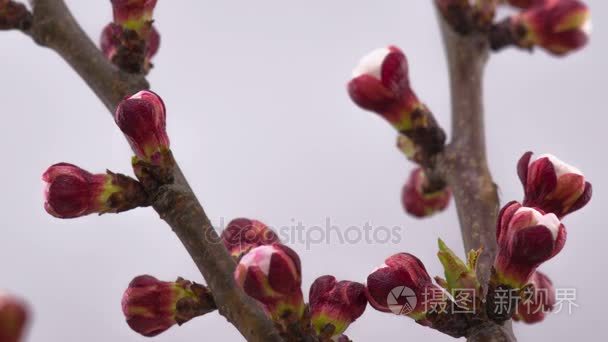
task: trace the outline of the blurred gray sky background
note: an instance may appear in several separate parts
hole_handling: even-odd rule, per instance
[[[238,216],[257,218],[273,226],[289,226],[301,221],[305,226],[324,225],[327,217],[344,232],[349,226],[400,227],[399,243],[316,243],[307,250],[305,242],[290,243],[303,259],[304,292],[317,276],[330,273],[341,279],[364,281],[368,273],[394,252],[409,251],[421,257],[432,275],[442,273],[436,254],[436,237],[442,237],[454,250],[463,251],[454,207],[431,219],[420,221],[404,215],[399,201],[401,188],[413,166],[394,148],[395,134],[389,124],[351,104],[344,87],[361,55],[387,44],[398,44],[408,55],[414,88],[446,128],[450,123],[446,66],[431,1],[211,1],[160,1],[155,15],[163,43],[149,79],[168,107],[168,126],[174,152],[215,225]],[[66,160],[93,171],[111,170],[130,174],[130,149],[101,103],[77,76],[54,52],[36,47],[31,40],[18,32],[1,32],[0,37],[0,81],[3,159],[0,175],[4,195],[0,197],[0,286],[30,300],[35,316],[28,341],[145,341],[126,326],[119,306],[122,293],[133,276],[148,273],[167,280],[180,276],[196,281],[203,281],[177,238],[150,208],[121,214],[64,221],[52,218],[43,211],[41,174],[50,164]],[[510,50],[494,55],[488,66],[486,84],[488,146],[492,171],[500,189],[502,203],[523,197],[515,170],[516,159],[526,150],[553,153],[583,170],[594,186],[594,198],[588,207],[566,219],[569,235],[565,251],[542,267],[558,287],[577,289],[576,307],[571,315],[565,312],[549,316],[540,326],[515,325],[520,341],[606,340],[604,285],[608,280],[605,254],[608,235],[602,212],[607,203],[605,90],[608,29],[608,2],[589,0],[595,23],[590,47],[565,59]],[[346,332],[356,341],[404,340],[449,341],[449,337],[419,326],[407,318],[378,313],[369,307],[365,315]],[[218,314],[210,314],[159,336],[155,341],[241,341],[240,335]],[[66,1],[89,35],[96,39],[111,16],[109,0],[81,1]]]

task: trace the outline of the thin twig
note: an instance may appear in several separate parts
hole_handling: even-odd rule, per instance
[[[218,236],[180,169],[176,167],[174,173],[175,184],[162,187],[152,205],[163,220],[167,222],[183,243],[211,290],[220,313],[233,323],[247,340],[263,342],[282,340],[271,322],[258,304],[244,293],[234,282],[233,273],[236,265],[220,241]],[[113,114],[118,104],[123,98],[140,90],[149,88],[149,84],[143,76],[124,73],[109,62],[84,32],[71,14],[63,0],[33,0],[33,24],[24,32],[29,35],[40,45],[51,48],[64,58],[83,79]]]

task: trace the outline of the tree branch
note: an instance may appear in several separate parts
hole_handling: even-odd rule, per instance
[[[163,220],[168,223],[184,245],[206,281],[221,314],[234,324],[248,341],[282,341],[274,326],[258,304],[244,293],[234,282],[233,273],[236,265],[220,241],[219,237],[178,166],[174,170],[174,184],[161,187],[154,201],[153,206]],[[118,104],[123,98],[140,90],[149,88],[149,84],[143,76],[123,72],[108,61],[80,27],[62,0],[33,0],[33,20],[31,26],[23,31],[41,45],[53,49],[67,61],[102,101],[112,115]]]
[[[481,284],[487,285],[497,248],[495,231],[499,202],[496,187],[493,181],[487,164],[484,127],[483,98],[483,74],[488,55],[489,46],[486,35],[474,32],[464,35],[454,32],[439,13],[438,17],[441,27],[449,70],[452,107],[452,140],[443,153],[437,156],[437,169],[450,186],[453,192],[459,218],[465,250],[477,249],[483,247],[484,251],[480,257],[477,271]],[[469,335],[469,341],[514,341],[509,322],[504,328],[492,324],[482,325]]]

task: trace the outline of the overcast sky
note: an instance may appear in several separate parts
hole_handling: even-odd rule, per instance
[[[395,240],[339,244],[333,236],[330,242],[288,241],[303,259],[304,292],[318,275],[332,274],[341,279],[364,281],[368,273],[392,253],[408,251],[421,257],[432,276],[443,272],[435,255],[437,236],[464,255],[454,206],[441,215],[422,221],[404,215],[400,203],[400,190],[413,166],[394,148],[395,133],[387,123],[351,104],[344,88],[360,56],[377,47],[395,43],[409,55],[412,85],[446,128],[450,123],[448,82],[440,38],[430,1],[233,1],[160,1],[155,18],[163,41],[150,78],[153,89],[163,97],[168,109],[168,129],[175,155],[215,225],[239,216],[257,218],[276,228],[298,224],[325,227],[327,217],[343,234],[349,226],[397,227]],[[3,122],[0,143],[3,147],[0,246],[0,286],[29,300],[35,315],[29,342],[68,342],[145,341],[126,326],[120,308],[120,296],[133,276],[148,273],[169,281],[180,275],[197,282],[203,280],[174,234],[150,208],[114,215],[67,220],[57,220],[44,213],[40,175],[51,164],[66,160],[93,171],[130,172],[130,149],[99,100],[54,52],[35,46],[29,38],[17,32],[1,32],[0,37],[0,96]],[[515,325],[520,341],[607,340],[608,335],[604,327],[607,233],[602,210],[608,205],[606,166],[606,78],[608,5],[605,1],[589,0],[595,21],[592,41],[588,49],[564,59],[555,59],[540,51],[532,55],[512,49],[493,56],[487,70],[486,88],[489,161],[503,202],[523,198],[514,165],[525,150],[553,153],[583,170],[594,187],[594,197],[588,207],[566,218],[569,239],[563,252],[542,267],[558,288],[576,288],[576,306],[569,315],[566,307],[537,326]],[[451,341],[449,337],[418,325],[406,318],[379,313],[370,308],[347,332],[355,341]],[[160,335],[155,341],[242,341],[239,333],[215,312]],[[89,35],[96,40],[103,26],[111,20],[109,0],[85,1],[70,0],[68,4]]]

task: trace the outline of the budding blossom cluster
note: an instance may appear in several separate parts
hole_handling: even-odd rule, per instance
[[[580,50],[588,43],[591,32],[591,21],[589,8],[582,0],[508,0],[509,4],[518,9],[518,13],[507,18],[496,24],[491,28],[489,36],[490,44],[495,51],[507,46],[512,45],[525,49],[541,48],[553,55],[562,56]]]
[[[464,0],[436,0],[437,5],[445,20],[451,25],[453,29],[461,34],[468,34],[476,30],[485,33],[489,32],[489,41],[493,49],[498,50],[506,46],[511,45],[526,49],[537,47],[541,48],[553,55],[564,55],[579,50],[587,44],[591,30],[590,11],[582,0],[507,0],[503,1],[495,0],[478,1]],[[517,13],[495,23],[497,8],[502,3],[513,6]]]
[[[477,276],[477,261],[483,250],[470,251],[464,262],[440,239],[438,257],[444,268],[444,278],[432,278],[421,261],[410,253],[399,253],[386,258],[383,264],[369,274],[365,284],[337,279],[330,275],[318,277],[309,289],[307,305],[302,288],[302,264],[297,252],[282,244],[276,233],[258,220],[239,218],[230,222],[221,236],[222,243],[237,264],[233,282],[258,303],[284,336],[314,334],[323,340],[348,341],[344,331],[364,313],[368,302],[376,310],[410,317],[418,323],[444,332],[455,337],[465,336],[475,316],[457,315],[440,309],[454,305],[454,290],[466,288],[482,294],[482,287]],[[524,188],[523,202],[510,202],[503,207],[498,218],[496,232],[498,251],[494,261],[489,297],[499,288],[520,289],[527,294],[512,318],[528,323],[541,322],[555,304],[555,291],[549,278],[538,270],[539,266],[559,253],[565,245],[567,232],[562,220],[567,215],[585,206],[591,198],[592,188],[580,171],[551,155],[534,156],[530,151],[519,160],[517,171]],[[94,174],[68,163],[54,164],[44,174],[46,211],[57,218],[73,218],[95,213],[115,213],[151,204],[150,190],[172,182],[173,161],[166,126],[166,109],[163,100],[155,93],[144,90],[126,98],[118,105],[114,119],[135,152],[132,164],[137,179],[110,172]],[[446,137],[431,112],[411,88],[407,58],[398,47],[390,46],[373,51],[362,58],[347,86],[350,97],[360,108],[377,113],[398,131],[398,148],[412,161],[417,163],[402,191],[402,203],[406,212],[416,217],[427,217],[446,209],[452,196],[449,187],[433,175],[434,156],[443,151]],[[134,278],[123,295],[122,308],[128,327],[145,336],[153,336],[217,309],[213,297],[207,287],[179,278],[173,282],[162,281],[148,275]],[[588,9],[582,2],[575,0],[508,0],[521,11],[489,30],[503,39],[508,36],[512,44],[526,48],[539,46],[554,54],[564,54],[581,48],[587,41]],[[146,73],[151,67],[150,60],[158,49],[160,36],[151,23],[156,0],[112,0],[114,19],[102,32],[101,47],[105,56],[125,71]],[[495,11],[492,1],[471,3],[467,0],[438,0],[439,8],[449,21],[457,20],[460,12],[473,9],[471,20],[477,25],[491,25]],[[26,316],[24,309],[0,294],[0,342],[19,342]],[[475,298],[460,309],[472,309],[481,304],[481,299]],[[7,0],[0,0],[0,27],[6,8]]]
[[[312,334],[327,339],[331,338],[336,341],[349,341],[343,334],[349,325],[362,315],[367,305],[364,285],[356,282],[346,281],[338,281],[331,275],[319,277],[310,288],[309,305],[306,304],[301,286],[302,274],[300,258],[296,252],[281,243],[277,235],[261,221],[245,218],[238,218],[231,221],[222,233],[221,238],[223,244],[238,263],[234,275],[235,285],[241,287],[245,293],[257,301],[270,318],[274,321],[284,335],[295,334]],[[145,336],[152,336],[162,333],[176,324],[180,325],[195,317],[203,315],[216,309],[211,293],[203,286],[180,279],[175,282],[164,282],[150,276],[140,276],[133,280],[124,294],[122,303],[124,315],[130,327],[135,331]]]
[[[516,319],[528,323],[538,323],[553,306],[554,291],[549,278],[536,270],[541,264],[551,259],[563,249],[566,239],[566,228],[560,219],[584,206],[591,198],[592,187],[579,170],[562,162],[552,155],[533,157],[530,151],[520,158],[517,169],[525,193],[523,204],[514,201],[507,204],[499,215],[496,234],[498,250],[494,265],[489,296],[493,296],[495,289],[526,289],[533,292],[526,297],[527,312],[517,314]],[[395,45],[373,51],[361,59],[348,86],[349,96],[359,107],[376,113],[393,125],[399,133],[397,147],[412,161],[420,165],[412,171],[402,191],[402,203],[405,211],[416,217],[426,217],[446,209],[451,195],[448,185],[430,178],[433,166],[433,155],[441,152],[445,136],[439,135],[432,129],[436,124],[431,113],[418,99],[409,83],[407,58]],[[458,327],[462,324],[461,316],[438,313],[434,309],[454,304],[446,293],[453,295],[455,290],[471,290],[475,293],[483,293],[476,273],[477,261],[483,250],[469,251],[466,261],[462,261],[440,239],[438,257],[445,269],[445,279],[437,277],[435,284],[420,260],[411,254],[401,253],[390,257],[367,277],[366,294],[371,305],[377,310],[409,316],[418,322],[457,337],[467,333]],[[579,1],[563,0],[520,1],[510,3],[522,9],[521,13],[506,21],[510,25],[526,25],[525,30],[517,29],[527,41],[528,46],[537,45],[557,54],[572,51],[582,46],[586,40],[580,39],[578,44],[568,44],[566,37],[580,37],[583,21],[589,19],[586,9]],[[481,2],[472,3],[467,0],[438,0],[438,6],[448,21],[458,16],[460,11],[472,11],[493,20],[494,9],[477,7]],[[469,309],[485,306],[479,297],[464,304],[455,305]],[[541,298],[539,293],[549,292],[548,296]],[[495,317],[496,322],[502,322],[503,318]],[[481,20],[474,16],[470,20]]]
[[[410,85],[409,74],[409,68],[405,54],[398,48],[394,46],[374,50],[362,58],[360,62],[353,71],[353,77],[348,84],[348,91],[351,98],[359,107],[374,112],[389,122],[399,133],[398,146],[410,160],[423,164],[425,156],[421,150],[422,146],[432,154],[440,151],[443,147],[446,135],[438,127],[432,114],[424,104],[420,101]],[[452,194],[445,184],[431,184],[423,168],[417,168],[410,174],[409,178],[402,191],[402,203],[405,211],[416,217],[426,217],[443,210],[447,207]]]
[[[578,50],[586,45],[591,29],[591,25],[589,9],[581,0],[537,0],[535,1],[510,1],[523,9],[520,13],[508,19],[508,25],[516,38],[515,44],[524,48],[530,48],[538,46],[555,55],[561,55]]]
[[[555,289],[547,276],[537,270],[540,265],[557,255],[564,247],[566,240],[566,228],[560,219],[582,207],[590,201],[592,188],[580,171],[551,155],[542,155],[535,157],[529,152],[522,156],[517,169],[524,188],[524,205],[514,201],[504,206],[499,215],[496,234],[498,249],[485,310],[494,310],[489,303],[494,300],[498,289],[519,291],[523,300],[515,304],[507,317],[490,316],[498,322],[511,318],[527,323],[541,322],[555,304]],[[455,295],[455,290],[471,289],[473,294],[482,294],[482,288],[476,273],[477,261],[483,249],[469,252],[466,262],[460,259],[439,239],[439,258],[445,270],[445,279],[436,277],[436,285],[420,260],[411,254],[402,253],[391,256],[367,277],[366,294],[371,305],[379,311],[409,316],[419,323],[458,337],[466,332],[453,329],[459,325],[459,316],[444,310],[447,306],[455,307],[449,294]],[[478,297],[470,300],[456,303],[458,308],[473,310],[483,306]]]
[[[324,337],[342,338],[343,333],[349,325],[362,315],[368,302],[364,293],[364,285],[349,281],[338,281],[332,276],[324,276],[317,279],[310,288],[308,309],[305,303],[301,287],[302,279],[301,261],[296,252],[281,243],[275,233],[262,223],[256,220],[238,219],[231,221],[222,235],[223,242],[233,256],[241,256],[234,275],[236,283],[250,296],[258,301],[273,320],[283,329],[287,329],[295,322],[310,320],[315,334]],[[305,325],[298,329],[306,330]]]
[[[528,151],[520,159],[517,170],[524,189],[523,205],[515,201],[506,204],[498,215],[497,232],[498,251],[494,265],[494,271],[490,286],[523,289],[531,283],[534,288],[547,289],[550,298],[543,301],[535,297],[531,298],[535,305],[543,305],[543,315],[523,315],[519,318],[525,322],[539,322],[552,307],[550,299],[554,297],[554,291],[550,279],[537,271],[538,267],[558,254],[564,247],[568,231],[561,220],[567,215],[585,206],[591,199],[592,187],[580,170],[563,162],[554,156],[546,154],[535,157]]]
[[[96,213],[116,213],[144,206],[150,205],[148,194],[143,183],[130,177],[109,171],[105,173],[93,174],[77,166],[67,163],[59,163],[49,167],[42,177],[45,184],[45,208],[48,213],[59,218],[74,218]],[[123,100],[118,107],[115,118],[117,124],[124,133],[136,154],[134,168],[139,179],[144,181],[146,176],[142,170],[141,163],[161,169],[170,167],[166,164],[166,157],[169,152],[169,139],[166,132],[166,116],[165,109],[162,99],[156,94],[150,91],[142,91]]]
[[[106,26],[103,30],[101,35],[100,44],[101,50],[108,59],[119,66],[123,70],[134,73],[148,73],[152,66],[151,60],[158,51],[160,44],[160,35],[153,25],[153,12],[158,0],[111,0],[113,12],[114,21]]]

